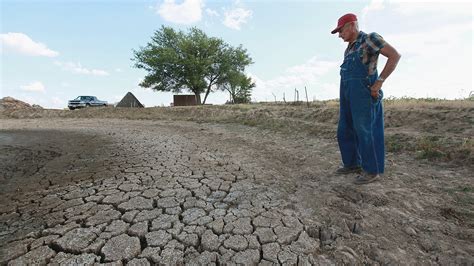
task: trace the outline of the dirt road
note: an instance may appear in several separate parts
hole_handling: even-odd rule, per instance
[[[163,264],[296,264],[300,265],[342,263],[349,264],[377,263],[382,264],[474,264],[474,230],[472,196],[472,165],[453,168],[416,160],[403,154],[387,154],[387,172],[379,182],[363,186],[352,185],[353,176],[338,176],[333,174],[340,161],[335,139],[302,136],[296,133],[291,136],[240,125],[163,121],[79,119],[58,119],[0,119],[0,183],[0,264],[51,263],[94,263],[115,262],[132,265]]]

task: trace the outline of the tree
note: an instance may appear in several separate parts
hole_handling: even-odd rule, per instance
[[[143,69],[148,72],[140,86],[158,91],[171,91],[179,94],[184,88],[198,96],[205,92],[204,105],[210,92],[218,90],[229,83],[228,73],[233,71],[243,73],[245,67],[253,63],[246,50],[241,46],[234,48],[227,44],[221,39],[213,37],[208,37],[202,30],[195,28],[191,28],[187,34],[181,31],[176,31],[169,27],[162,26],[161,29],[156,31],[147,45],[134,52],[134,56],[133,60],[136,68]]]
[[[222,89],[228,91],[230,95],[230,103],[249,103],[251,99],[251,90],[255,87],[255,83],[251,79],[251,78],[240,72],[232,71],[228,73],[227,78],[228,82],[222,86]]]

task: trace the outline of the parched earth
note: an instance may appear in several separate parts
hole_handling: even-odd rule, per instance
[[[168,264],[215,265],[219,264],[270,265],[387,264],[474,264],[474,212],[472,204],[472,166],[449,166],[414,160],[406,154],[387,154],[387,172],[379,182],[358,187],[352,183],[354,176],[340,176],[333,174],[340,162],[336,140],[304,136],[297,133],[291,136],[240,125],[166,121],[79,119],[58,119],[0,119],[0,264],[11,265],[38,264],[98,264],[107,263],[133,265]]]

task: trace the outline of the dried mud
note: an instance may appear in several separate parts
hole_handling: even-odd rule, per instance
[[[340,161],[335,138],[281,133],[242,125],[172,121],[151,121],[112,119],[75,119],[56,118],[52,119],[0,119],[0,166],[2,170],[0,194],[0,264],[94,263],[115,262],[126,264],[289,264],[296,265],[359,264],[474,264],[474,199],[472,165],[447,166],[424,160],[416,160],[408,153],[387,153],[387,173],[377,182],[359,187],[352,183],[354,176],[340,176],[333,174]]]

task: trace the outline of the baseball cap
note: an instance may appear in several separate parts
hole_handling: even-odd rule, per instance
[[[333,34],[340,31],[341,28],[347,23],[357,21],[357,17],[355,14],[349,13],[348,13],[339,18],[338,21],[337,27],[332,31],[331,30],[331,34]]]

